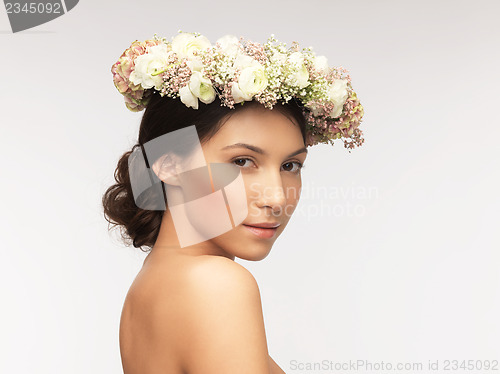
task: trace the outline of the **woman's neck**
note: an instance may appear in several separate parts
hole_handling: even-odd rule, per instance
[[[160,229],[157,239],[148,257],[154,253],[157,253],[173,255],[180,255],[199,256],[203,255],[224,256],[234,261],[235,256],[227,253],[219,246],[211,240],[207,240],[196,244],[184,247],[181,247],[178,239],[171,213],[167,207],[167,209],[162,218]]]

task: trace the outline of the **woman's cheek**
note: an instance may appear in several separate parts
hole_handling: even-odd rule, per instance
[[[246,175],[242,172],[248,203],[252,201],[258,200],[261,197],[262,193],[262,185],[254,178],[250,175]]]
[[[287,203],[286,209],[285,213],[288,215],[291,215],[295,209],[298,204],[300,198],[301,190],[301,183],[297,183],[290,186],[286,189]]]

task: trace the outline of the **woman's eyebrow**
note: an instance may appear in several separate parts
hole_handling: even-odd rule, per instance
[[[263,155],[267,155],[267,153],[262,149],[256,146],[244,143],[237,143],[235,144],[229,145],[222,148],[221,150],[236,148],[246,148],[255,152]],[[297,150],[288,155],[287,158],[290,157],[294,156],[301,153],[308,153],[308,151],[306,147]]]

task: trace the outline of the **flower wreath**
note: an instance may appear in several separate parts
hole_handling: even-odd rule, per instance
[[[188,107],[198,110],[198,100],[206,104],[212,103],[217,95],[223,105],[233,109],[235,104],[255,100],[271,110],[278,102],[285,103],[292,99],[299,100],[306,120],[306,147],[321,143],[332,144],[335,139],[342,138],[345,148],[351,149],[363,144],[362,132],[358,127],[364,113],[363,108],[351,86],[351,79],[347,70],[342,67],[329,67],[326,56],[316,56],[311,47],[300,50],[295,41],[289,49],[284,43],[279,43],[272,34],[266,43],[262,44],[227,35],[217,40],[213,46],[208,39],[198,33],[179,32],[170,42],[154,34],[153,38],[140,42],[136,40],[123,53],[111,69],[115,86],[124,97],[127,108],[132,111],[142,111],[147,105],[154,89],[164,96],[178,98]]]

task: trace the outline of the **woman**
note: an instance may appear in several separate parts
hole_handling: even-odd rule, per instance
[[[310,51],[298,52],[296,44],[290,51],[271,38],[265,46],[228,37],[220,38],[215,46],[199,34],[180,33],[171,43],[157,38],[140,43],[135,41],[112,68],[115,85],[124,96],[127,107],[132,111],[146,109],[140,126],[138,144],[120,159],[115,175],[117,183],[109,188],[103,196],[104,213],[109,222],[121,226],[124,237],[131,239],[134,246],[151,248],[142,268],[130,288],[123,307],[120,326],[120,349],[125,374],[172,373],[285,373],[268,354],[259,288],[251,273],[235,261],[236,257],[247,260],[262,260],[268,255],[274,242],[285,228],[298,202],[301,185],[301,171],[307,155],[307,146],[343,137],[352,141],[344,145],[350,148],[363,143],[358,127],[363,112],[344,70],[327,68],[325,58],[318,58]]]

